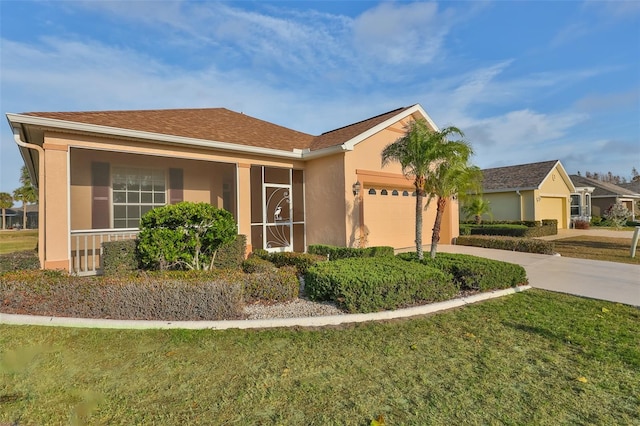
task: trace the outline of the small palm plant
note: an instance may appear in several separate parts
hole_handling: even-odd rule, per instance
[[[474,218],[477,225],[481,224],[482,220],[482,216],[486,214],[492,217],[490,202],[485,200],[480,197],[474,197],[469,203],[465,204],[462,208],[463,213],[465,213],[467,219]]]

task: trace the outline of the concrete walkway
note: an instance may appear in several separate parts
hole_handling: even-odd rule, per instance
[[[628,264],[545,255],[465,246],[445,245],[439,245],[438,249],[442,252],[467,254],[519,264],[525,268],[530,286],[537,288],[632,305],[640,307],[640,266]]]

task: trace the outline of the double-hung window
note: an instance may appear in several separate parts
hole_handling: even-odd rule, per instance
[[[166,205],[166,179],[164,170],[127,167],[112,167],[112,188],[113,228],[139,228],[141,216],[155,207]]]
[[[571,216],[580,216],[580,195],[578,194],[572,194],[571,197],[571,213],[570,211]]]

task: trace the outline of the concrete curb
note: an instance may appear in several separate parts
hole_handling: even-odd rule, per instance
[[[287,327],[312,327],[404,318],[432,313],[524,291],[532,287],[527,285],[506,289],[487,292],[456,299],[403,309],[364,314],[354,314],[293,318],[283,318],[252,320],[204,321],[172,321],[91,319],[8,314],[0,313],[0,324],[11,325],[27,325],[65,327],[119,329],[209,329],[214,330],[276,328]]]

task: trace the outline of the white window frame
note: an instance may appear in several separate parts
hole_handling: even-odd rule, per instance
[[[147,210],[167,205],[168,193],[167,171],[164,169],[129,166],[113,166],[111,172],[111,221],[113,229],[122,229],[139,228],[139,220]],[[116,184],[121,184],[116,180],[124,176],[126,186],[128,177],[133,175],[132,171],[136,173],[137,179],[138,189],[129,190],[127,186],[124,190],[116,188]],[[142,185],[143,181],[143,177],[150,178],[151,182],[151,190],[143,190]],[[116,207],[124,207],[125,213],[125,219],[116,218]],[[138,207],[138,218],[129,218],[130,207]],[[162,189],[156,190],[156,185],[162,180]],[[150,195],[150,201],[142,201],[144,195]],[[126,199],[123,201],[116,201],[116,198],[120,199],[123,194]],[[138,219],[136,225],[132,226],[131,220]],[[129,200],[131,193],[131,198],[137,198],[137,201],[133,200]],[[118,222],[124,219],[124,225]],[[145,206],[145,212],[141,212]],[[137,193],[137,197],[132,196]]]

